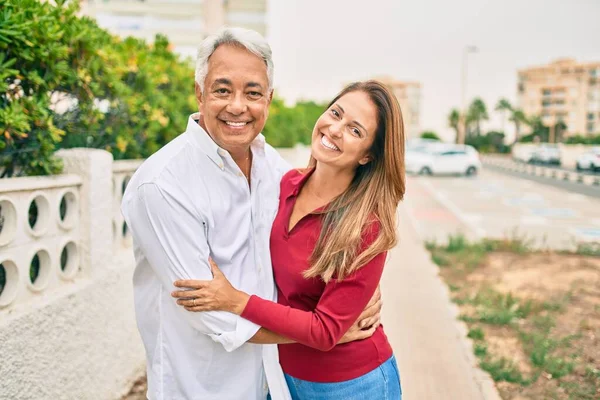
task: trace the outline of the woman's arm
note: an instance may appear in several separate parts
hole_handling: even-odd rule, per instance
[[[184,280],[175,282],[175,286],[188,289],[173,292],[172,296],[179,299],[177,303],[189,311],[203,312],[209,310],[219,310],[228,311],[238,315],[242,314],[251,296],[232,287],[226,278],[213,261],[209,260],[214,280],[208,281]],[[376,292],[349,329],[345,330],[343,335],[336,344],[341,344],[370,337],[380,324],[381,296],[378,287]],[[263,327],[247,342],[259,344],[287,344],[297,342],[288,337]],[[274,304],[279,305],[272,302],[267,302]]]
[[[332,349],[353,325],[371,298],[377,287],[382,274],[386,253],[382,253],[358,270],[341,281],[333,279],[328,283],[314,311],[303,311],[246,294],[233,288],[215,264],[211,262],[213,281],[176,281],[175,286],[192,290],[173,292],[173,297],[180,298],[177,302],[189,311],[223,310],[239,315],[271,331],[305,345],[324,351]]]

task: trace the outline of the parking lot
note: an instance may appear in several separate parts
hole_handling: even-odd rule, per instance
[[[422,238],[443,241],[451,234],[461,232],[472,239],[486,237],[501,238],[505,237],[524,236],[532,240],[536,246],[565,249],[574,248],[577,243],[600,243],[600,198],[567,191],[559,187],[554,187],[526,179],[484,169],[475,177],[439,176],[428,177],[420,176],[412,176],[408,178],[407,193],[405,202],[411,216]]]

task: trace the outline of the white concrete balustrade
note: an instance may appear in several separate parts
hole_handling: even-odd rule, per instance
[[[135,324],[131,283],[134,266],[130,237],[120,212],[120,203],[125,186],[141,161],[113,161],[110,152],[94,149],[70,149],[57,152],[64,163],[64,174],[56,176],[0,179],[0,399],[117,399],[128,390],[133,380],[144,372],[144,353]]]
[[[27,304],[35,300],[40,293],[60,290],[77,276],[80,271],[79,248],[80,244],[79,221],[80,210],[79,193],[81,178],[75,175],[63,175],[51,178],[18,178],[4,180],[0,187],[0,307],[4,308]]]
[[[120,210],[121,201],[127,184],[135,171],[144,160],[120,160],[113,163],[113,228],[114,248],[116,252],[127,250],[131,251],[131,236]]]

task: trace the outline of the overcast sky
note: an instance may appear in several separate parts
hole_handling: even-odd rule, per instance
[[[344,83],[383,74],[402,80],[420,81],[422,85],[421,126],[423,130],[432,129],[447,138],[453,137],[452,130],[447,127],[446,117],[451,108],[460,106],[462,50],[467,45],[477,45],[479,53],[469,56],[469,67],[467,99],[480,95],[492,111],[499,98],[506,97],[513,103],[516,99],[517,69],[546,63],[560,57],[570,57],[582,61],[600,61],[600,0],[327,0],[269,0],[268,37],[274,51],[276,91],[290,102],[296,99],[326,100],[332,98]],[[500,117],[496,116],[485,128],[500,127]]]

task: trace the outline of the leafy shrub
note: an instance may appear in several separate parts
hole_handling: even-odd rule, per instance
[[[0,167],[3,176],[22,175],[44,175],[61,172],[61,162],[52,156],[56,148],[80,146],[102,148],[112,152],[115,158],[146,157],[184,129],[187,115],[195,109],[192,68],[187,62],[181,61],[170,51],[167,39],[159,35],[152,47],[139,40],[130,38],[122,41],[98,27],[94,20],[77,17],[78,3],[56,0],[56,4],[34,0],[0,0],[0,135]]]

